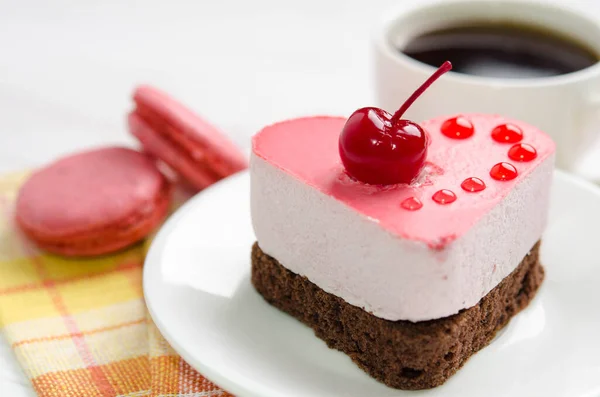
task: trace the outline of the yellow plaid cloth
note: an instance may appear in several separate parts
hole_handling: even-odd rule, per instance
[[[39,252],[22,237],[13,225],[13,203],[20,185],[27,174],[0,176],[0,327],[38,395],[46,397],[111,396],[186,396],[203,397],[228,395],[195,371],[176,354],[162,337],[148,316],[142,294],[142,265],[146,248],[143,243],[116,255],[87,260],[63,258]]]

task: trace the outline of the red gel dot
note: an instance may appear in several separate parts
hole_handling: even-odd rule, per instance
[[[520,143],[514,145],[509,149],[508,154],[509,158],[513,160],[522,162],[526,162],[534,160],[537,156],[537,152],[536,152],[535,148],[528,144]]]
[[[419,209],[423,206],[422,202],[418,199],[414,197],[410,197],[402,201],[401,206],[403,208],[410,211],[415,211]]]
[[[508,181],[516,178],[518,174],[516,169],[511,163],[502,162],[494,165],[490,171],[490,176],[495,179],[501,181]]]
[[[486,187],[485,183],[480,179],[475,177],[471,177],[464,180],[461,185],[462,189],[468,192],[479,192],[485,189]]]
[[[432,198],[436,203],[441,204],[449,204],[453,202],[457,199],[456,195],[451,191],[447,189],[443,189],[438,191],[432,196]]]
[[[496,141],[502,143],[515,143],[520,141],[523,137],[523,133],[521,129],[517,126],[513,124],[508,123],[499,125],[492,130],[492,138]]]
[[[447,120],[442,124],[441,129],[442,134],[450,138],[455,139],[466,139],[470,137],[474,134],[474,128],[472,124],[469,120],[462,116],[458,116]]]

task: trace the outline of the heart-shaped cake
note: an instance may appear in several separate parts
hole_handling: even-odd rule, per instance
[[[267,301],[308,324],[329,346],[347,353],[364,370],[390,386],[406,389],[420,389],[440,385],[474,353],[486,345],[514,314],[529,304],[544,276],[538,257],[539,242],[546,224],[555,147],[549,136],[527,124],[495,115],[464,114],[421,122],[418,126],[425,134],[425,155],[410,179],[393,171],[385,179],[400,175],[401,183],[373,184],[364,182],[365,177],[376,180],[394,166],[395,150],[407,141],[401,134],[421,135],[405,127],[400,134],[385,128],[386,118],[370,108],[347,119],[336,117],[309,117],[285,121],[266,127],[254,137],[251,161],[251,198],[253,226],[258,240],[253,250],[253,284]],[[367,131],[363,143],[348,142],[348,135],[359,142],[366,125],[383,125],[380,139],[374,131]],[[376,163],[378,152],[389,162]],[[419,151],[411,148],[403,153]]]

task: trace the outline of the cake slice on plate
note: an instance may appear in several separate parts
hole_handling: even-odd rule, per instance
[[[311,117],[295,119],[268,126],[254,137],[251,161],[251,201],[253,225],[257,239],[252,251],[252,282],[259,293],[273,305],[304,322],[331,347],[344,352],[367,373],[390,386],[403,389],[422,389],[440,385],[459,369],[469,357],[490,342],[497,331],[532,300],[544,277],[539,258],[540,239],[546,224],[554,157],[554,144],[548,136],[528,124],[494,115],[466,114],[425,121],[419,125],[400,118],[403,112],[431,82],[449,68],[447,64],[419,89],[394,116],[378,108],[361,108],[348,119],[335,117]]]

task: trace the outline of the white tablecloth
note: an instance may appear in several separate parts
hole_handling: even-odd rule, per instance
[[[66,0],[0,0],[0,173],[43,164],[65,153],[104,144],[134,144],[125,129],[124,116],[131,105],[130,95],[135,84],[147,82],[165,89],[229,133],[237,143],[248,148],[249,137],[263,125],[286,117],[319,113],[347,115],[356,108],[372,104],[369,40],[371,29],[383,10],[404,0],[248,0],[146,1]],[[9,348],[3,342],[0,346],[0,395],[15,397],[32,395],[31,388],[21,373]],[[575,5],[600,11],[600,3],[594,0],[578,0]]]

